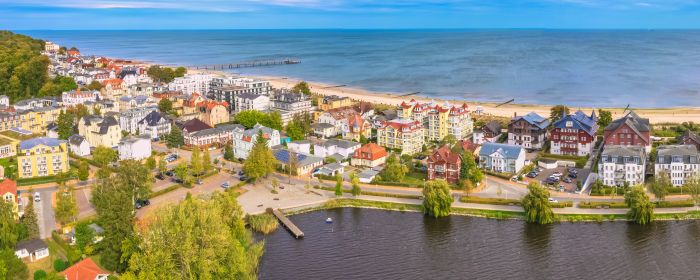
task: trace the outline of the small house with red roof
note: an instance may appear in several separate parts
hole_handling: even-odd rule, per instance
[[[102,269],[90,258],[86,258],[70,267],[60,273],[63,276],[65,276],[66,280],[105,280],[109,278],[109,273]]]
[[[5,179],[0,182],[0,196],[3,201],[10,203],[13,207],[13,211],[16,215],[18,212],[18,207],[19,199],[17,191],[17,186],[16,182],[10,179]]]
[[[356,166],[376,167],[384,164],[387,156],[387,152],[385,148],[378,145],[374,143],[367,143],[355,151],[351,159],[351,165]]]
[[[458,183],[460,176],[461,159],[458,153],[452,152],[448,145],[445,145],[437,149],[427,158],[427,176],[428,180],[443,179],[453,184]]]

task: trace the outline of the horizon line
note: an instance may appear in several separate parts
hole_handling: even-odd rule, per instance
[[[345,28],[336,27],[332,28],[169,28],[137,29],[40,29],[4,29],[11,31],[422,31],[458,31],[462,30],[487,31],[528,30],[559,31],[700,31],[700,27],[686,28],[560,28],[538,27],[445,27],[425,28],[419,27],[385,28]]]

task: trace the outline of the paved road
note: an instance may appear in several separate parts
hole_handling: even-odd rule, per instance
[[[35,202],[34,206],[38,221],[39,225],[40,236],[42,239],[51,237],[51,232],[56,229],[56,221],[52,202],[53,198],[53,195],[56,191],[56,189],[45,188],[36,191],[40,193],[41,199],[40,203]],[[33,193],[32,196],[30,199],[33,199]]]

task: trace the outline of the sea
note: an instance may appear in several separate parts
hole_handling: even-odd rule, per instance
[[[301,64],[239,69],[230,71],[246,75],[274,75],[384,92],[405,93],[418,92],[420,96],[488,102],[505,102],[512,99],[518,104],[565,104],[572,107],[617,107],[656,108],[700,105],[700,30],[565,30],[511,29],[496,30],[468,29],[464,30],[172,30],[128,31],[17,31],[20,33],[55,42],[61,45],[78,47],[82,53],[133,59],[168,65],[191,65],[220,64],[292,57],[300,60]]]

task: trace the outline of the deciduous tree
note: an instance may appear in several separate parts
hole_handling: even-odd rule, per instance
[[[108,270],[121,272],[126,269],[126,263],[122,259],[122,243],[133,235],[134,205],[133,196],[133,192],[128,185],[115,175],[106,179],[98,181],[93,188],[91,202],[95,207],[100,225],[104,228],[104,238],[100,244],[102,251],[100,261],[101,265]]]
[[[449,216],[451,210],[451,206],[454,200],[450,192],[449,184],[444,179],[440,179],[436,180],[430,181],[424,185],[422,193],[424,197],[422,207],[424,213],[430,216],[437,218]]]
[[[663,201],[668,193],[670,188],[673,187],[669,175],[666,171],[661,171],[651,182],[649,186],[651,191],[656,197],[659,201]]]
[[[522,205],[525,211],[525,215],[526,221],[530,223],[545,224],[553,223],[554,215],[549,202],[549,192],[538,183],[533,182],[528,185],[529,192],[522,200]]]
[[[360,183],[358,175],[355,173],[351,173],[350,177],[350,181],[352,186],[352,195],[355,196],[359,196],[361,193]]]
[[[4,200],[0,199],[0,249],[10,249],[14,250],[14,247],[19,238],[18,233],[18,225],[15,220],[16,216],[13,210],[13,205],[8,202]]]
[[[94,241],[95,235],[95,231],[91,228],[87,222],[80,222],[75,228],[75,240],[76,245],[80,251],[84,254],[89,254],[87,253],[93,250],[91,248]]]
[[[79,161],[78,166],[78,178],[79,180],[84,181],[88,179],[89,177],[89,164],[85,161]]]
[[[55,214],[56,220],[64,226],[69,223],[73,222],[77,218],[78,212],[77,203],[74,196],[72,188],[61,185],[56,193],[56,199]]]
[[[408,167],[404,165],[397,159],[396,155],[392,153],[387,159],[384,170],[380,174],[382,179],[385,181],[394,182],[398,182],[402,181],[408,171]]]
[[[612,115],[611,111],[603,110],[604,109],[599,109],[598,112],[598,120],[597,124],[598,124],[600,128],[604,128],[609,125],[612,121]]]
[[[638,186],[632,187],[629,191],[625,193],[625,203],[630,209],[628,212],[628,217],[638,224],[642,225],[650,223],[653,219],[654,209],[655,207],[645,192],[643,187],[639,184]]]
[[[343,193],[342,190],[343,179],[341,175],[340,174],[336,174],[335,178],[336,182],[335,187],[335,195],[339,197],[340,195],[341,197]]]
[[[262,131],[259,131],[256,142],[252,148],[247,158],[244,162],[243,170],[248,177],[253,180],[257,180],[259,178],[266,177],[270,173],[274,171],[277,161],[272,152],[268,146],[267,141],[263,136]]]
[[[551,123],[554,123],[565,115],[568,115],[570,111],[568,107],[564,105],[557,105],[550,108],[550,117]]]
[[[307,82],[303,81],[302,81],[298,83],[290,90],[293,92],[298,93],[302,93],[306,95],[311,95],[311,91],[309,86]]]
[[[94,162],[100,166],[104,166],[108,164],[117,160],[118,156],[118,155],[117,151],[107,147],[103,146],[99,146],[94,149],[92,153]]]
[[[34,207],[34,203],[33,199],[30,199],[28,204],[24,211],[24,214],[21,219],[21,222],[25,229],[27,234],[27,238],[39,238],[39,228],[37,215]]]
[[[69,138],[70,136],[74,134],[75,118],[74,114],[61,110],[58,117],[57,122],[57,130],[59,139],[65,140]]]

